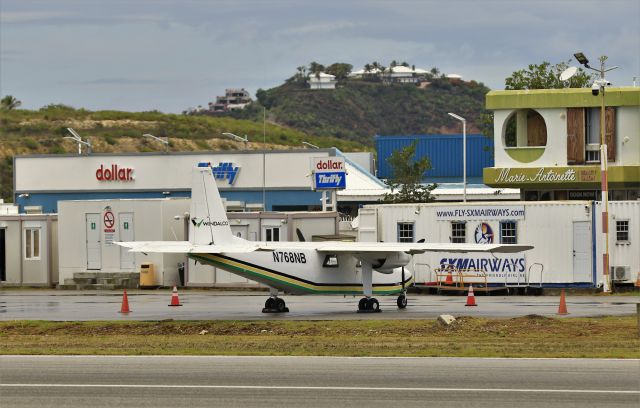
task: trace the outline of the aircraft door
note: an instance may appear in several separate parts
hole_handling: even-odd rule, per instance
[[[134,214],[129,212],[127,212],[118,214],[119,222],[119,241],[128,242],[134,241]],[[135,260],[134,253],[123,247],[120,247],[120,269],[125,270],[135,270]]]
[[[100,214],[92,213],[86,213],[86,244],[87,266],[87,270],[101,270],[101,249],[100,218]]]

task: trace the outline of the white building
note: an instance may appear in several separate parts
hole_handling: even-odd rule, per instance
[[[309,85],[310,89],[335,89],[336,84],[337,82],[334,75],[327,74],[323,72],[317,74],[313,74],[309,75]]]
[[[598,287],[603,283],[602,258],[602,243],[597,232],[601,230],[600,204],[589,201],[563,201],[535,202],[513,201],[488,203],[410,204],[368,205],[361,209],[358,218],[358,241],[413,242],[423,239],[429,243],[457,242],[462,243],[509,243],[535,246],[532,250],[517,254],[495,254],[429,253],[415,256],[413,268],[417,284],[437,285],[437,270],[451,264],[460,269],[476,269],[487,275],[488,283],[494,285],[546,287]],[[637,249],[640,242],[640,201],[612,201],[609,205],[611,232],[609,239],[611,274],[614,283],[634,283],[640,272],[640,255]]]

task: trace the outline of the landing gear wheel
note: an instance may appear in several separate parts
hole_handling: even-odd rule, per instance
[[[263,313],[285,313],[290,311],[286,306],[286,304],[284,300],[280,298],[276,297],[270,297],[265,301],[265,306],[262,310]]]
[[[276,298],[275,301],[275,310],[276,308],[277,312],[282,313],[289,310],[286,308],[286,304],[284,300],[280,298]]]
[[[408,304],[407,298],[405,294],[402,294],[398,296],[397,301],[397,305],[399,309],[405,309],[407,306],[407,302]]]
[[[358,306],[358,313],[374,313],[381,312],[378,300],[374,298],[365,298],[367,297],[360,299]]]
[[[276,299],[271,297],[270,297],[266,300],[264,308],[267,309],[275,309],[275,303]]]

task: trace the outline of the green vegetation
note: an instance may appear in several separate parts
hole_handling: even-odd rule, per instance
[[[430,202],[434,200],[430,192],[438,186],[436,184],[426,185],[421,184],[424,176],[425,172],[431,168],[430,160],[426,156],[416,161],[415,154],[417,146],[417,141],[415,141],[401,150],[394,151],[391,156],[387,159],[391,167],[392,172],[392,176],[389,181],[389,185],[391,189],[390,193],[385,194],[383,201],[387,203],[413,203]]]
[[[356,141],[366,146],[372,146],[374,135],[441,133],[461,133],[459,122],[448,116],[447,112],[455,112],[467,118],[468,133],[479,132],[482,126],[481,116],[484,112],[485,96],[489,89],[476,81],[453,81],[440,77],[431,78],[424,89],[413,84],[400,84],[377,82],[365,79],[341,81],[335,90],[312,90],[295,78],[303,78],[303,67],[298,67],[301,71],[283,85],[269,90],[259,90],[256,95],[260,104],[268,108],[268,117],[273,121],[315,135],[329,135],[342,139]],[[239,113],[239,117],[256,119],[263,112],[249,109]]]
[[[609,358],[640,358],[640,340],[636,335],[636,316],[556,319],[532,315],[510,319],[490,319],[463,317],[448,328],[431,320],[284,321],[174,321],[144,322],[50,322],[16,321],[0,322],[0,354],[89,354],[118,355],[304,355],[359,356],[452,356],[475,357],[548,357]]]
[[[335,147],[347,151],[357,151],[365,149],[362,145],[328,136],[312,136],[298,130],[268,122],[266,126],[266,145],[263,145],[263,130],[262,115],[256,120],[245,120],[227,117],[192,116],[167,114],[156,111],[140,112],[98,111],[94,112],[53,103],[36,111],[17,109],[0,109],[0,197],[8,202],[12,200],[13,156],[21,154],[56,154],[77,152],[77,144],[71,140],[66,140],[62,137],[68,135],[67,127],[73,128],[84,138],[90,138],[95,153],[110,152],[163,151],[163,146],[147,138],[141,137],[144,132],[160,137],[170,137],[171,151],[215,150],[244,150],[244,144],[231,141],[223,136],[221,132],[231,132],[235,134],[249,136],[249,149],[264,149],[302,148],[302,140],[323,147]],[[4,102],[15,104],[15,98],[11,97]]]
[[[584,88],[590,86],[594,75],[586,73],[582,68],[578,68],[577,72],[573,77],[566,81],[560,80],[560,74],[570,66],[571,60],[565,62],[561,62],[552,66],[549,62],[544,61],[540,64],[531,64],[525,69],[514,71],[511,76],[505,79],[505,90],[540,89]]]

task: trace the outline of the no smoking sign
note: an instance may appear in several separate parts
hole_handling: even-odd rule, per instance
[[[115,223],[115,217],[112,211],[106,211],[104,214],[103,220],[105,228],[110,229],[114,227]]]

